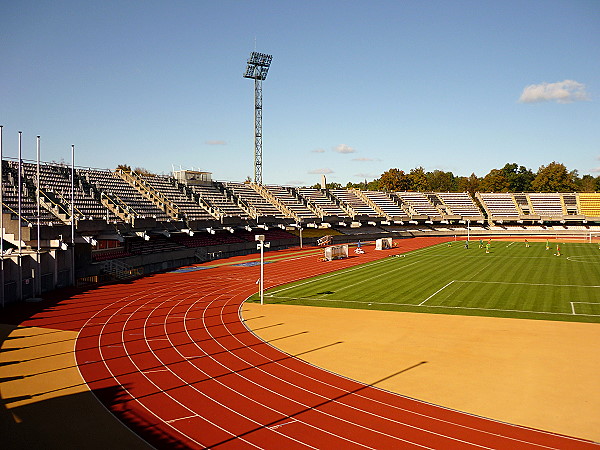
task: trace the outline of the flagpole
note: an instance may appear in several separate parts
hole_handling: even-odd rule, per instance
[[[74,169],[75,147],[76,146],[72,145],[71,154],[72,158],[71,173],[71,244],[72,242],[71,257],[72,266],[71,275],[71,283],[74,287],[75,283],[75,228],[74,205]]]
[[[37,268],[35,284],[36,290],[37,295],[41,295],[41,272],[40,249],[40,239],[41,235],[40,224],[40,187],[41,183],[40,178],[40,136],[37,136],[37,180],[36,184],[37,210],[37,249],[36,256]]]
[[[20,130],[18,133],[18,215],[18,263],[19,283],[17,287],[17,297],[19,301],[22,300],[22,226],[22,174],[21,176],[22,168],[22,133]]]

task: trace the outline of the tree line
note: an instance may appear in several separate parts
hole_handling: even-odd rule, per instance
[[[381,174],[379,178],[369,182],[347,183],[345,187],[338,183],[327,183],[329,189],[356,188],[363,190],[398,191],[410,191],[459,192],[468,192],[472,195],[476,192],[595,192],[600,191],[600,176],[594,177],[590,175],[579,176],[577,170],[569,171],[564,164],[554,161],[546,165],[542,165],[536,172],[516,163],[508,163],[500,169],[493,169],[483,177],[478,177],[473,173],[469,176],[456,176],[451,172],[436,170],[426,172],[422,166],[412,169],[408,172],[395,168],[390,169]],[[321,185],[317,184],[312,187],[317,188]]]

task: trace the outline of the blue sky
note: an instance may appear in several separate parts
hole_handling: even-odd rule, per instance
[[[17,156],[17,131],[23,131],[23,157],[35,159],[35,135],[42,136],[42,160],[70,162],[70,145],[76,145],[76,165],[110,168],[122,163],[168,174],[173,166],[211,171],[215,179],[240,181],[253,174],[253,81],[242,77],[251,50],[273,54],[273,63],[263,87],[263,183],[315,184],[325,172],[331,182],[371,180],[393,166],[406,171],[418,166],[453,171],[456,175],[483,174],[512,161],[534,169],[556,160],[581,173],[600,173],[600,0],[541,1],[227,1],[4,1],[0,13],[0,125],[4,125],[4,155]]]

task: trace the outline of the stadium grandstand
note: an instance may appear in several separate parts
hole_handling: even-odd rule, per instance
[[[323,189],[213,180],[210,172],[180,170],[168,175],[139,174],[134,171],[73,167],[56,163],[40,163],[39,171],[36,163],[6,159],[2,163],[2,231],[5,267],[5,301],[12,302],[64,285],[87,283],[170,269],[195,262],[256,252],[254,234],[263,233],[274,249],[296,246],[303,229],[315,231],[305,233],[306,244],[314,245],[320,236],[332,235],[336,244],[393,236],[397,238],[425,235],[450,235],[502,233],[531,234],[556,233],[589,235],[600,231],[600,193],[532,193],[388,192],[353,189]]]

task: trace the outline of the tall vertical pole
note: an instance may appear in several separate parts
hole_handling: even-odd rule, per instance
[[[17,295],[18,301],[22,300],[22,260],[22,174],[21,176],[22,168],[22,133],[20,130],[18,133],[18,201],[18,256],[18,271],[19,276],[18,278]]]
[[[467,242],[470,242],[470,220],[467,220],[467,232],[468,230]]]
[[[262,79],[258,78],[255,78],[255,138],[254,161],[254,167],[255,171],[254,178],[254,182],[262,186]]]
[[[5,305],[4,286],[4,232],[3,215],[4,211],[3,200],[3,135],[3,127],[4,126],[0,125],[0,295],[2,307],[3,309]]]
[[[74,204],[74,169],[75,147],[76,146],[72,145],[71,153],[72,158],[71,173],[71,206],[70,210],[71,220],[71,242],[72,246],[71,251],[71,285],[75,286],[75,227]]]
[[[41,236],[40,225],[40,187],[41,183],[40,178],[40,136],[37,136],[37,155],[36,180],[37,217],[37,233],[36,270],[34,284],[36,292],[35,295],[41,295],[41,270],[40,251],[41,247],[40,240]]]
[[[264,242],[261,241],[260,244],[261,253],[260,274],[260,300],[262,306],[264,303]]]

